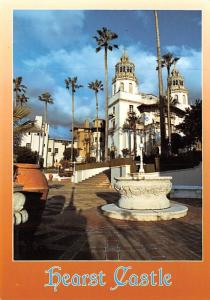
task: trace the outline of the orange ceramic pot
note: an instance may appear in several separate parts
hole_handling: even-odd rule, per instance
[[[35,164],[16,163],[15,166],[17,169],[16,171],[15,182],[19,184],[23,185],[23,191],[41,193],[41,199],[43,200],[47,200],[47,197],[49,189],[47,180],[45,176],[41,171],[39,165]]]

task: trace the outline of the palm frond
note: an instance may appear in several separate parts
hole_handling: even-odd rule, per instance
[[[97,47],[96,49],[96,53],[100,51],[101,49],[101,47]]]
[[[23,107],[19,106],[15,106],[17,107],[14,107],[13,114],[13,120],[16,121],[20,120],[28,116],[29,114],[30,116],[31,110],[29,107],[23,106],[25,107],[21,106]]]

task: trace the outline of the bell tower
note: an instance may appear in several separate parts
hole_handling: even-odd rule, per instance
[[[115,69],[115,75],[113,79],[112,80],[112,96],[113,96],[120,91],[121,92],[123,92],[133,94],[138,94],[137,79],[135,75],[135,66],[129,59],[128,54],[124,51],[123,55],[121,56],[120,61],[116,64]]]
[[[170,86],[171,94],[172,99],[176,101],[175,105],[180,108],[185,110],[185,108],[189,106],[188,99],[188,89],[185,87],[184,82],[184,78],[176,68],[176,65],[174,65],[174,69],[172,71],[170,76],[169,81]]]

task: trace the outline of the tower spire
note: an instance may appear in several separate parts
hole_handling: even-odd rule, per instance
[[[137,82],[137,78],[135,74],[135,67],[134,63],[130,61],[129,57],[125,48],[124,46],[122,56],[121,55],[120,60],[115,66],[115,75],[112,81],[113,89],[112,95],[113,93],[113,95],[119,91],[133,94],[137,94],[138,92]]]

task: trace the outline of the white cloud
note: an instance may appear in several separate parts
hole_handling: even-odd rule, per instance
[[[185,86],[188,88],[189,92],[189,97],[191,101],[193,101],[197,98],[201,98],[201,88],[202,90],[201,81],[201,61],[202,57],[201,55],[201,51],[196,50],[191,48],[187,48],[184,46],[180,47],[180,48],[176,46],[169,46],[165,49],[170,52],[171,52],[176,56],[180,57],[179,61],[177,63],[177,68],[181,73],[184,77],[185,81]]]
[[[40,87],[51,92],[54,99],[54,105],[49,106],[49,119],[51,123],[55,125],[53,133],[59,133],[58,128],[63,127],[65,132],[71,125],[71,94],[65,89],[64,78],[78,76],[78,83],[84,86],[75,93],[75,121],[82,123],[87,117],[91,122],[95,117],[95,98],[94,94],[87,86],[88,83],[97,79],[104,81],[104,63],[103,50],[97,54],[94,47],[87,45],[75,51],[68,51],[64,49],[60,49],[56,51],[50,51],[47,55],[40,56],[33,60],[25,60],[25,75],[28,81],[28,85],[33,92],[33,97]],[[135,64],[136,70],[136,74],[140,84],[139,92],[158,94],[158,84],[156,67],[157,63],[155,54],[141,49],[141,44],[128,46],[127,50],[131,61]],[[167,50],[180,50],[175,53],[182,58],[177,62],[177,67],[185,78],[185,85],[189,90],[191,99],[199,96],[200,86],[201,62],[201,53],[193,49],[187,49],[183,47],[180,49],[168,45]],[[108,59],[109,67],[109,88],[111,91],[111,81],[114,74],[114,66],[119,61],[122,51],[117,50],[109,53]],[[104,107],[104,93],[99,93],[99,116],[103,118],[105,114]],[[166,71],[163,69],[163,76],[164,84],[166,81]]]
[[[30,35],[39,41],[40,45],[44,45],[45,47],[50,49],[52,47],[57,49],[70,43],[73,43],[81,38],[82,33],[81,29],[83,28],[85,17],[83,11],[74,10],[68,11],[62,11],[29,10],[25,11],[21,10],[22,11],[15,11],[14,16],[15,24],[18,24],[19,21],[24,23],[27,27],[26,26],[27,32],[26,30],[27,35],[30,31]],[[19,29],[24,31],[24,26]],[[16,38],[18,38],[18,35],[16,31]]]

